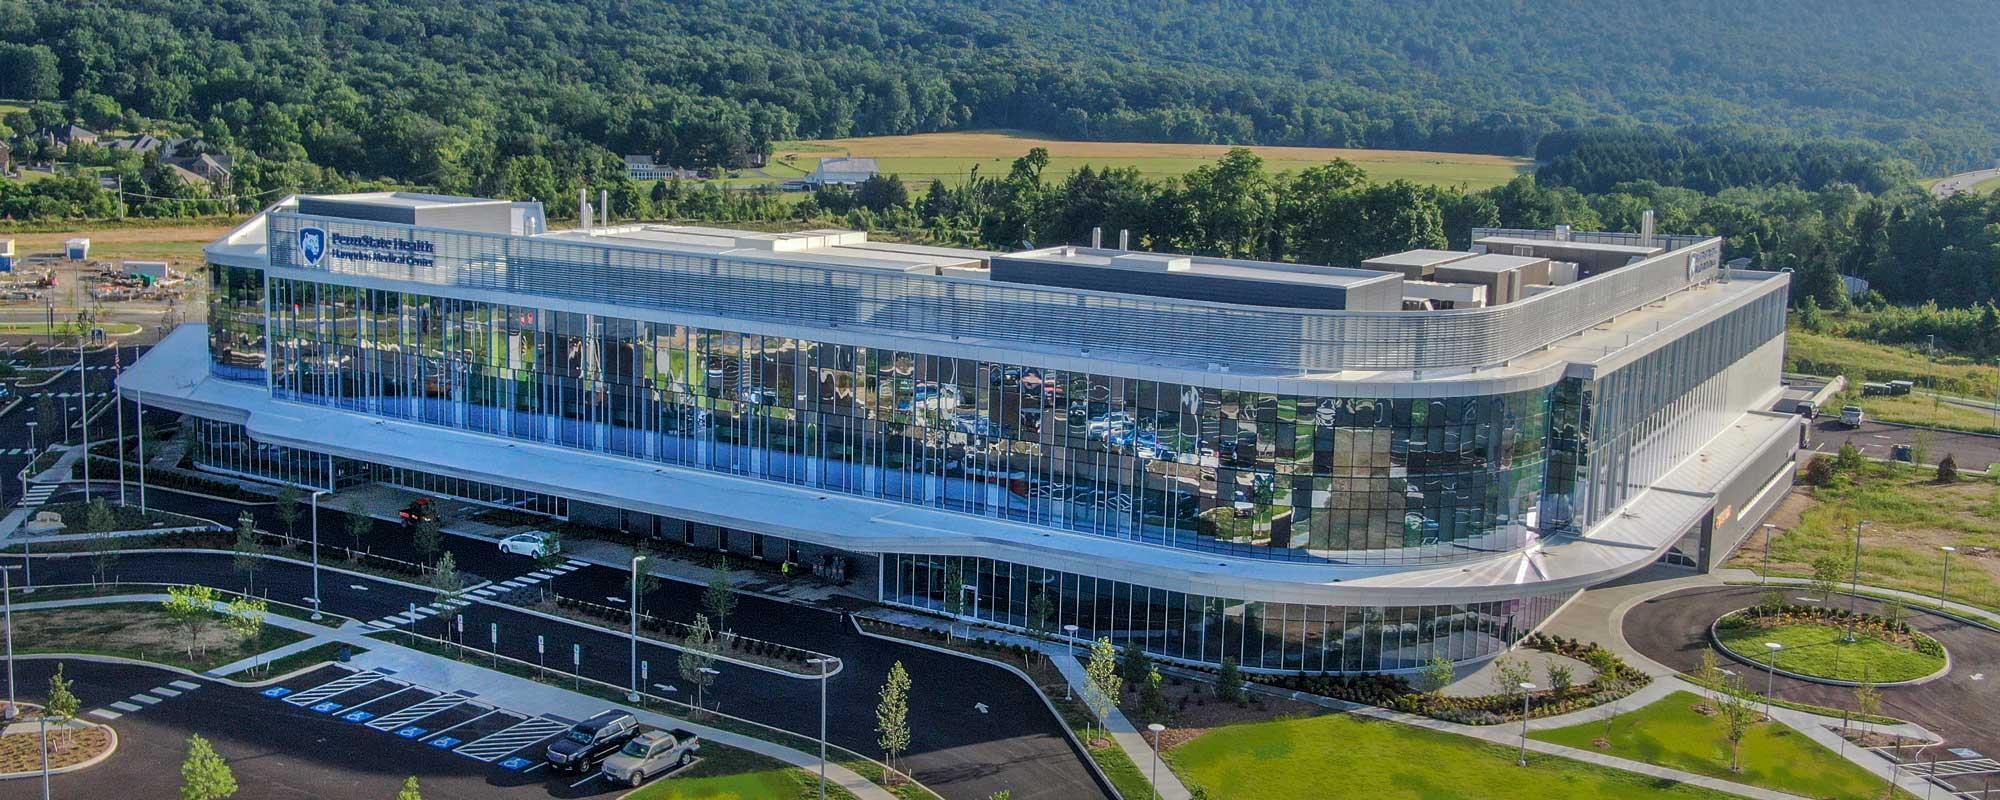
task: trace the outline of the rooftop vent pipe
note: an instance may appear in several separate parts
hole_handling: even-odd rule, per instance
[[[1129,250],[1129,230],[1125,229],[1121,229],[1119,233],[1119,250]]]
[[[1093,227],[1091,231],[1090,247],[1093,249],[1101,249],[1102,231],[1101,227]]]
[[[1641,222],[1641,246],[1653,246],[1655,238],[1655,213],[1653,209],[1648,209],[1643,212]]]
[[[599,207],[600,219],[604,227],[609,228],[611,225],[609,210],[608,189],[601,189]]]

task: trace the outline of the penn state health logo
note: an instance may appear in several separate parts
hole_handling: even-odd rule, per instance
[[[317,227],[306,227],[300,229],[298,233],[300,250],[307,265],[317,267],[326,255],[327,238],[324,230]]]

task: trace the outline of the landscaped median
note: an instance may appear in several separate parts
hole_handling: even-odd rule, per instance
[[[1678,691],[1642,708],[1606,719],[1530,734],[1538,740],[1812,798],[1850,798],[1857,800],[1880,798],[1888,787],[1886,780],[1845,759],[1796,730],[1774,721],[1751,724],[1740,743],[1740,772],[1730,770],[1732,748],[1725,719],[1718,711],[1721,700]]]
[[[1867,614],[1850,614],[1844,610],[1794,605],[1771,605],[1749,608],[1723,616],[1713,625],[1713,637],[1724,652],[1742,661],[1813,681],[1849,684],[1869,683],[1883,685],[1921,681],[1942,674],[1950,665],[1943,644],[1900,621]]]

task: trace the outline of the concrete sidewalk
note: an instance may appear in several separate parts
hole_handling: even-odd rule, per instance
[[[444,658],[368,636],[368,627],[352,622],[336,628],[274,614],[267,618],[267,624],[307,634],[311,642],[339,641],[368,649],[349,661],[355,668],[394,672],[398,679],[433,689],[476,692],[483,701],[534,715],[552,715],[575,720],[585,719],[613,704],[606,700],[481,667]],[[679,727],[694,731],[709,741],[759,754],[817,773],[818,756],[760,739],[639,708],[617,706],[635,714],[642,723],[663,728]],[[826,766],[827,781],[865,800],[898,800],[893,794],[840,764],[830,763]],[[165,594],[140,594],[123,596],[17,603],[16,611],[116,603],[165,601]],[[222,671],[239,666],[233,663],[210,672],[210,677],[224,680]]]

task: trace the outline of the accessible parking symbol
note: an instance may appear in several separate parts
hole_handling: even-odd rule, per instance
[[[374,713],[365,711],[353,711],[341,716],[343,720],[354,723],[363,723],[376,716]]]
[[[260,693],[265,697],[274,699],[283,697],[292,693],[293,690],[285,687],[272,687],[264,690]]]
[[[514,771],[518,771],[535,763],[534,760],[518,756],[514,756],[506,759],[500,762],[500,766],[506,769]]]
[[[330,714],[338,710],[344,706],[340,703],[331,701],[326,701],[315,705],[311,706],[311,710],[317,713]]]
[[[450,737],[438,737],[425,742],[430,746],[441,749],[449,749],[459,744],[462,740],[458,738]]]
[[[407,739],[418,739],[429,730],[423,727],[409,726],[397,730],[395,733],[399,737]]]

